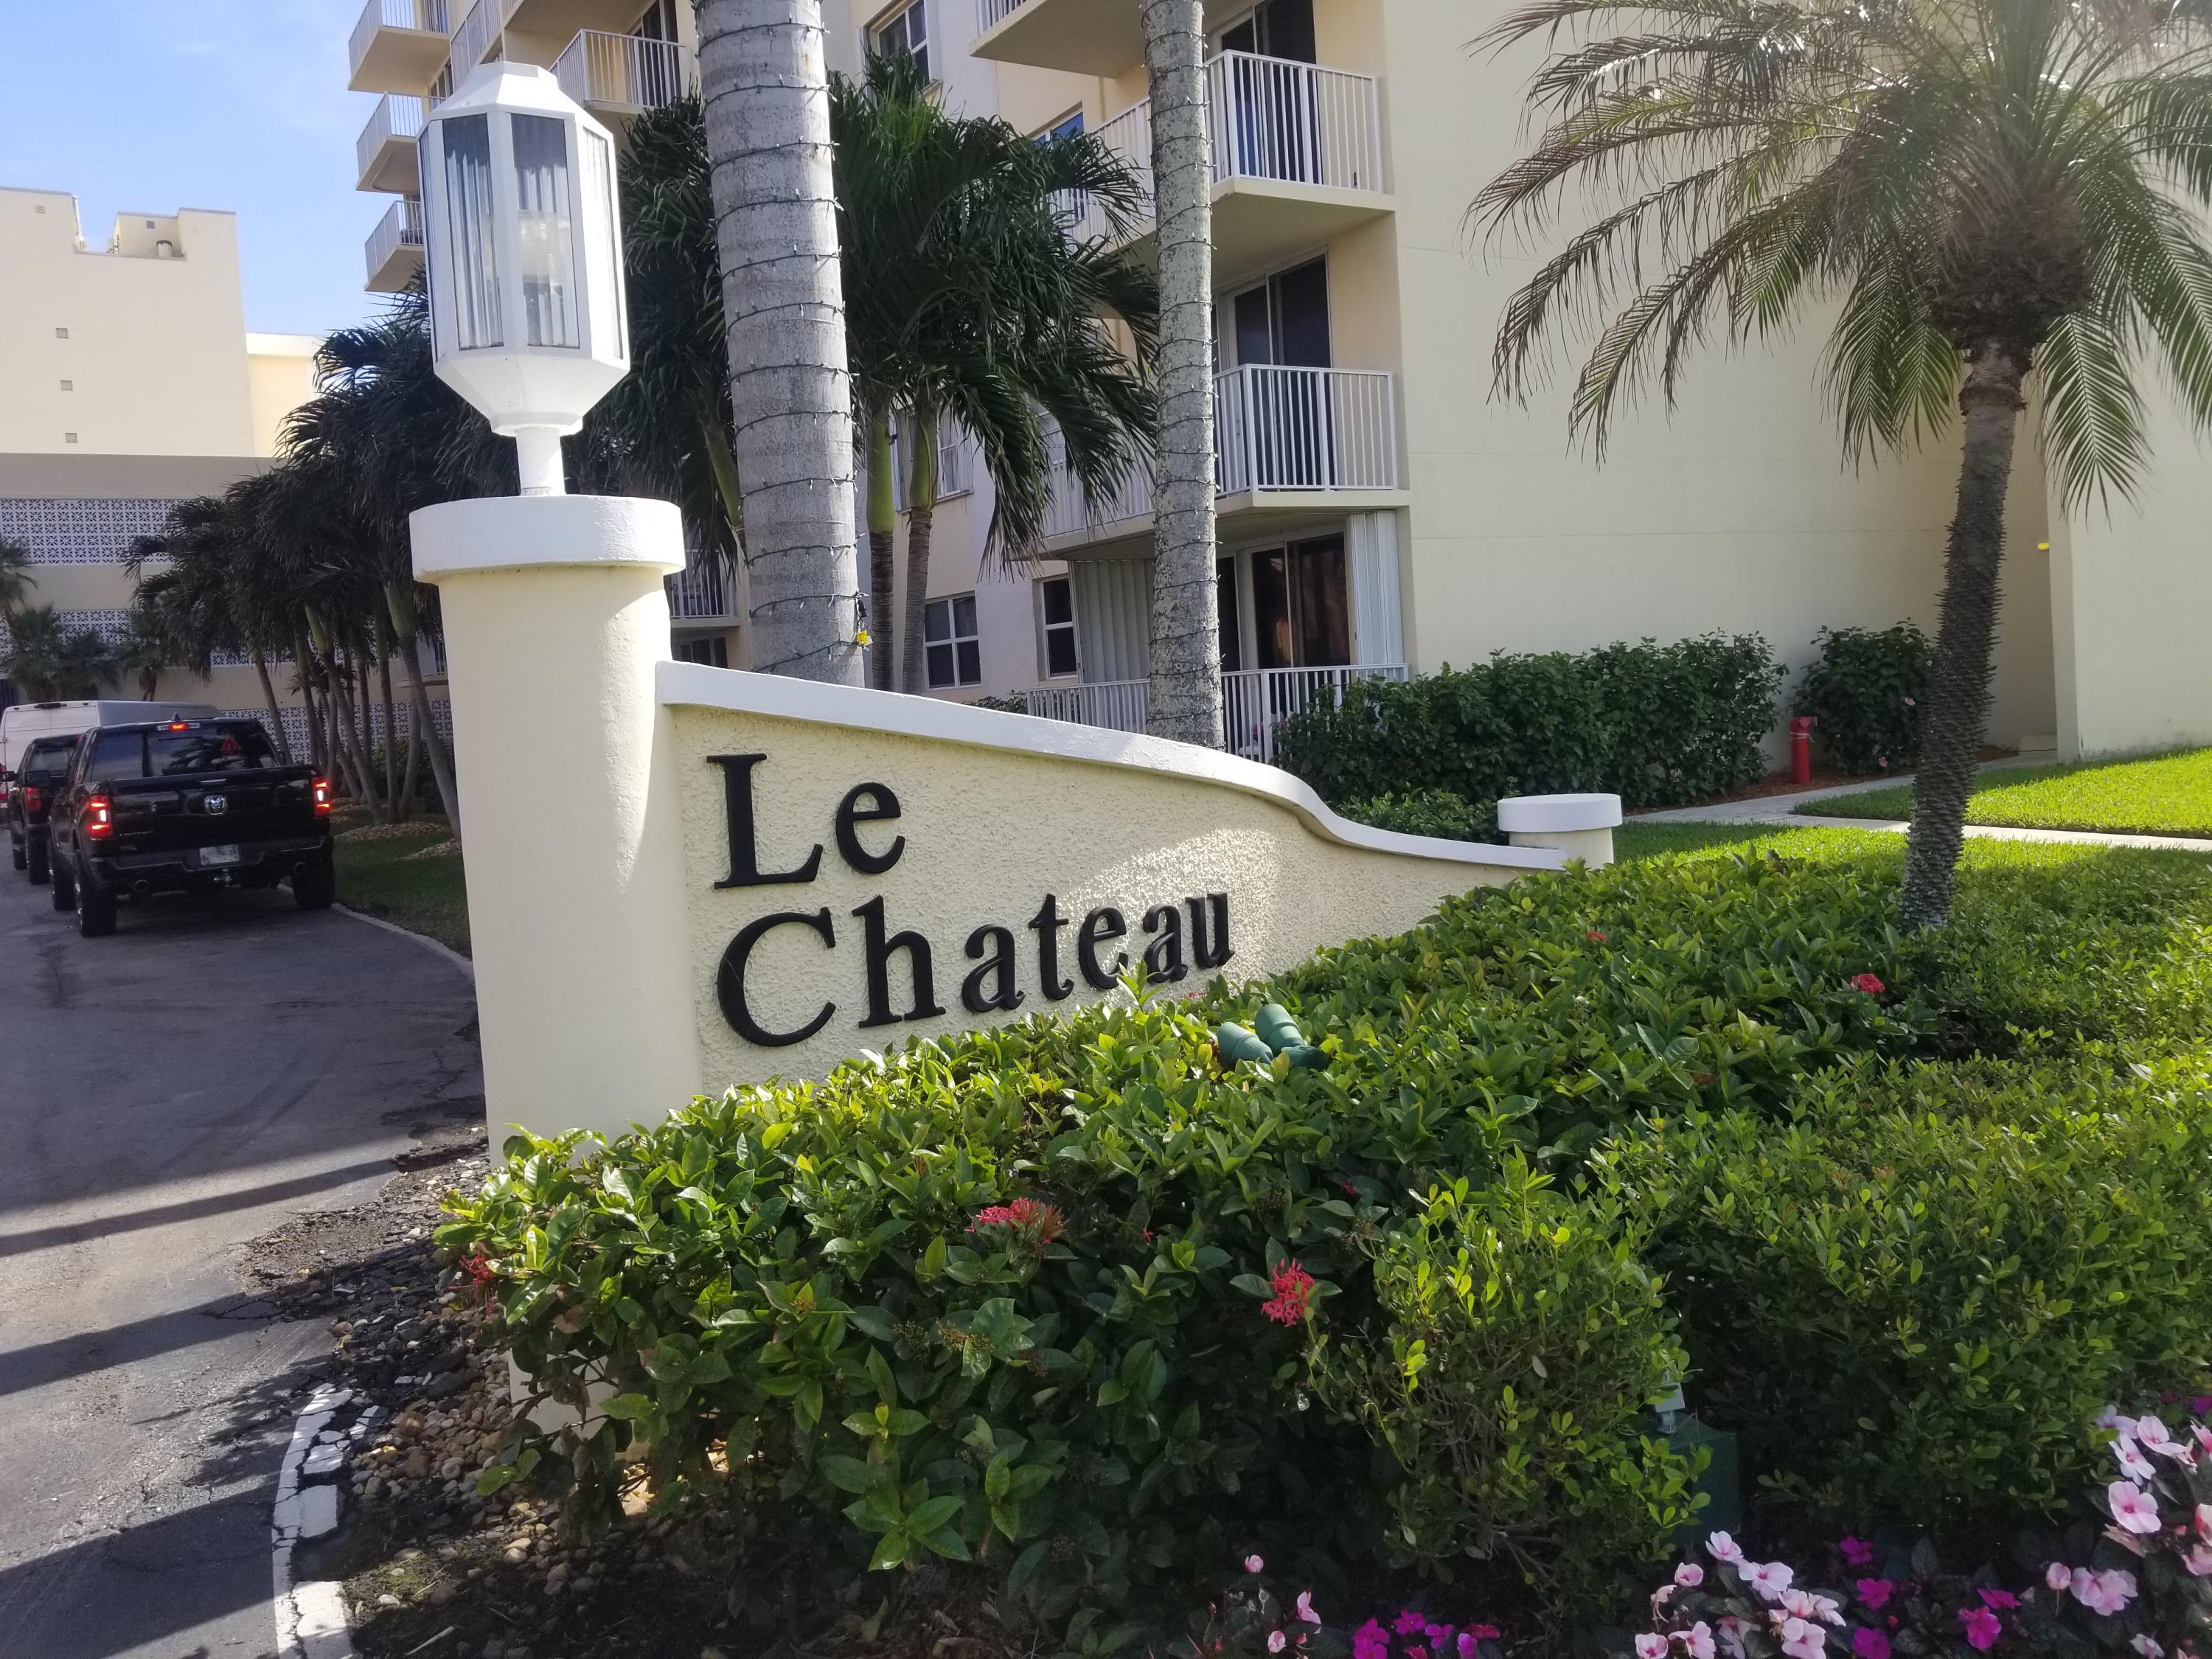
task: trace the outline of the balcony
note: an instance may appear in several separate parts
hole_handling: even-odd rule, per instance
[[[447,0],[368,0],[349,40],[350,88],[356,91],[418,94],[432,81],[448,52]]]
[[[1404,681],[1408,674],[1403,664],[1250,670],[1223,672],[1224,748],[1247,757],[1273,763],[1275,727],[1285,720],[1317,702],[1340,702],[1344,688],[1358,678]],[[1039,688],[1021,694],[1030,715],[1132,732],[1145,731],[1148,702],[1146,681],[1131,680]]]
[[[1390,210],[1382,185],[1377,83],[1371,76],[1285,59],[1224,52],[1206,64],[1215,280],[1229,286]],[[1153,207],[1149,99],[1103,124],[1097,134],[1137,176],[1140,191],[1138,236],[1151,234]],[[1109,237],[1114,229],[1095,204],[1085,202],[1073,228],[1078,236]]]
[[[1400,505],[1402,500],[1391,375],[1374,371],[1250,364],[1215,376],[1215,472],[1217,510],[1225,520],[1236,516],[1235,533],[1263,533],[1353,511]],[[1053,490],[1044,530],[1048,554],[1150,538],[1152,528],[1152,479],[1139,468],[1109,502],[1087,504],[1060,459],[1054,439]]]
[[[405,197],[393,203],[368,238],[365,247],[368,291],[380,293],[404,292],[422,268],[423,258],[423,224],[422,204],[417,198]]]
[[[476,0],[453,33],[448,62],[452,88],[458,89],[471,70],[487,59],[500,38],[504,19],[505,0]]]
[[[731,572],[724,560],[694,552],[689,556],[692,561],[683,572],[665,579],[672,621],[676,626],[734,625],[738,621]]]
[[[389,94],[380,99],[356,142],[358,190],[409,194],[419,191],[419,169],[416,141],[422,127],[426,101],[421,97]]]
[[[1105,0],[976,0],[976,35],[969,50],[975,57],[1106,77],[1119,76],[1143,61],[1143,44],[1137,6]],[[1204,27],[1211,34],[1249,9],[1249,0],[1204,0]]]
[[[562,90],[603,119],[628,119],[696,90],[696,64],[677,43],[594,30],[579,32],[552,65]]]

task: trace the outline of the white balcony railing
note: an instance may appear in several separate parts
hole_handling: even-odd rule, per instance
[[[1390,664],[1251,670],[1223,672],[1224,746],[1233,752],[1272,764],[1275,755],[1275,728],[1284,720],[1317,703],[1340,703],[1345,688],[1363,677],[1402,682],[1409,674],[1405,665]],[[1148,705],[1146,681],[1133,680],[1040,688],[1023,693],[1028,713],[1036,716],[1129,732],[1145,731]]]
[[[981,36],[1009,16],[1024,3],[1025,0],[976,0],[977,36]]]
[[[672,620],[677,623],[718,622],[735,617],[729,569],[722,559],[694,553],[685,570],[665,579]]]
[[[950,415],[939,418],[938,450],[938,499],[940,503],[969,493],[973,489],[975,463],[975,450],[963,428]],[[911,460],[901,432],[893,433],[892,478],[895,510],[902,513],[908,510],[908,482]]]
[[[1217,496],[1264,491],[1382,490],[1401,488],[1391,377],[1385,372],[1250,364],[1215,376],[1215,478]],[[1088,505],[1066,467],[1057,433],[1048,438],[1053,477],[1044,533],[1048,539],[1144,517],[1152,510],[1152,479],[1142,467],[1136,469],[1110,501]]]
[[[1234,52],[1220,53],[1206,64],[1211,177],[1214,184],[1245,178],[1376,192],[1382,188],[1377,90],[1374,77],[1309,64]],[[1097,128],[1097,135],[1137,176],[1141,200],[1136,216],[1142,222],[1153,218],[1149,100],[1146,99]],[[1111,228],[1096,204],[1087,203],[1077,232],[1088,237],[1109,234]]]
[[[447,0],[368,0],[349,39],[349,66],[357,71],[380,31],[390,29],[446,34],[447,28]]]
[[[453,44],[448,61],[452,84],[458,88],[472,70],[484,61],[500,33],[504,20],[504,0],[476,0],[453,35]]]
[[[412,142],[421,132],[425,112],[425,100],[419,97],[387,94],[380,98],[356,142],[357,177],[366,184],[374,169],[385,143],[395,141]]]
[[[368,282],[374,286],[388,264],[403,247],[422,248],[423,241],[423,221],[421,200],[409,196],[393,203],[372,231],[364,246]]]
[[[577,101],[594,107],[634,113],[660,107],[696,89],[696,62],[675,42],[589,29],[579,33],[557,58],[552,68],[563,92]]]

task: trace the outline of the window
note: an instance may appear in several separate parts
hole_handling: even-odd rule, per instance
[[[95,780],[141,778],[144,775],[144,745],[143,734],[137,732],[102,732],[95,738],[84,769],[85,778]]]
[[[156,776],[274,769],[279,763],[267,736],[258,723],[243,721],[213,725],[195,722],[183,731],[159,727],[147,734],[151,762],[149,775]]]
[[[675,656],[679,660],[722,668],[728,667],[726,635],[716,634],[675,641]]]
[[[64,392],[73,392],[73,380],[64,379],[59,382],[61,391]]]
[[[79,434],[74,431],[69,431],[64,433],[64,436],[65,444],[77,444],[79,441]]]
[[[1040,142],[1059,141],[1079,136],[1085,131],[1084,112],[1079,107],[1051,125],[1036,135]]]
[[[869,47],[875,55],[888,56],[902,52],[912,54],[921,82],[927,85],[932,80],[926,15],[926,0],[915,0],[871,30]]]
[[[925,655],[928,688],[934,690],[976,685],[981,683],[980,644],[977,635],[975,600],[971,593],[928,601],[924,612]]]
[[[55,330],[55,338],[66,340],[70,337],[70,330],[64,326],[57,326]]]
[[[1040,676],[1045,678],[1070,678],[1079,672],[1071,578],[1060,576],[1040,580],[1036,583],[1040,633]]]

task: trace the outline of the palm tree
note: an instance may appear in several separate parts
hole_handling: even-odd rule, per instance
[[[830,150],[828,88],[819,0],[698,0],[699,59],[706,141],[717,227],[738,476],[743,491],[749,649],[756,670],[858,685],[862,673],[854,500],[854,428]]]
[[[206,677],[216,653],[243,653],[256,668],[273,738],[288,763],[292,756],[270,665],[290,647],[289,596],[270,581],[271,572],[254,560],[243,498],[235,486],[227,495],[190,498],[173,506],[161,533],[136,539],[126,556],[125,572],[137,582],[134,611],[151,613],[169,646],[169,663]]]
[[[904,690],[927,690],[922,629],[937,495],[940,421],[972,435],[995,489],[988,547],[1009,561],[1026,557],[1042,537],[1051,485],[1046,428],[1056,428],[1069,469],[1089,499],[1109,497],[1139,462],[1154,407],[1145,374],[1157,330],[1157,285],[1141,266],[1109,250],[1107,239],[1072,241],[1059,202],[1078,191],[1102,210],[1111,233],[1127,228],[1139,205],[1137,180],[1103,143],[1091,134],[1037,143],[1000,119],[949,116],[929,94],[912,57],[903,52],[873,58],[858,82],[833,76],[831,99],[840,234],[847,284],[849,353],[870,444],[871,574],[879,684],[889,684],[890,420],[897,417],[907,468],[908,570],[899,638]],[[1136,355],[1123,352],[1103,325],[1110,319],[1128,331]]]
[[[1158,422],[1155,450],[1155,544],[1147,725],[1152,733],[1218,748],[1223,740],[1214,519],[1211,185],[1201,0],[1140,0],[1139,13],[1149,82],[1159,274]]]
[[[134,603],[127,616],[126,631],[116,651],[118,671],[136,679],[141,701],[155,699],[162,672],[176,662],[178,652],[161,612],[144,605]]]
[[[1950,526],[1900,916],[1909,928],[1946,920],[1989,691],[2006,496],[2019,417],[2033,376],[2043,403],[2042,440],[2066,510],[2136,483],[2147,455],[2142,358],[2151,355],[2199,428],[2212,424],[2212,256],[2200,228],[2212,194],[2212,14],[2196,0],[1540,0],[1496,25],[1491,42],[1564,39],[1529,94],[1542,126],[1530,153],[1483,190],[1474,209],[1493,230],[1541,226],[1567,185],[1586,186],[1607,205],[1511,298],[1496,344],[1499,386],[1523,395],[1535,380],[1544,343],[1585,318],[1604,318],[1572,394],[1571,422],[1601,447],[1616,408],[1655,375],[1670,399],[1688,349],[1715,331],[1744,343],[1808,311],[1835,310],[1824,367],[1849,453],[1909,447],[1960,410],[1964,433],[1955,518]]]
[[[0,673],[15,683],[27,699],[39,702],[98,696],[102,681],[114,678],[114,652],[97,632],[65,624],[52,605],[19,609],[9,617],[11,643],[6,658],[0,660]]]
[[[0,536],[0,620],[21,610],[38,585],[33,573],[34,564],[29,548],[21,542]]]

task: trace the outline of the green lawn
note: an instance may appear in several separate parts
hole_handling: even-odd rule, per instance
[[[335,846],[338,901],[348,907],[428,936],[465,955],[470,950],[463,860],[458,854],[424,858],[411,856],[449,839],[450,830],[443,817],[428,817],[408,827],[410,833],[372,839],[348,839],[343,831],[368,822],[364,815],[343,824]]]
[[[1990,775],[1970,799],[1966,822],[1979,825],[2212,836],[2212,748],[2118,762],[2013,769]],[[1899,819],[1911,817],[1911,785],[1898,786],[1802,805],[1795,810],[1803,815]]]

